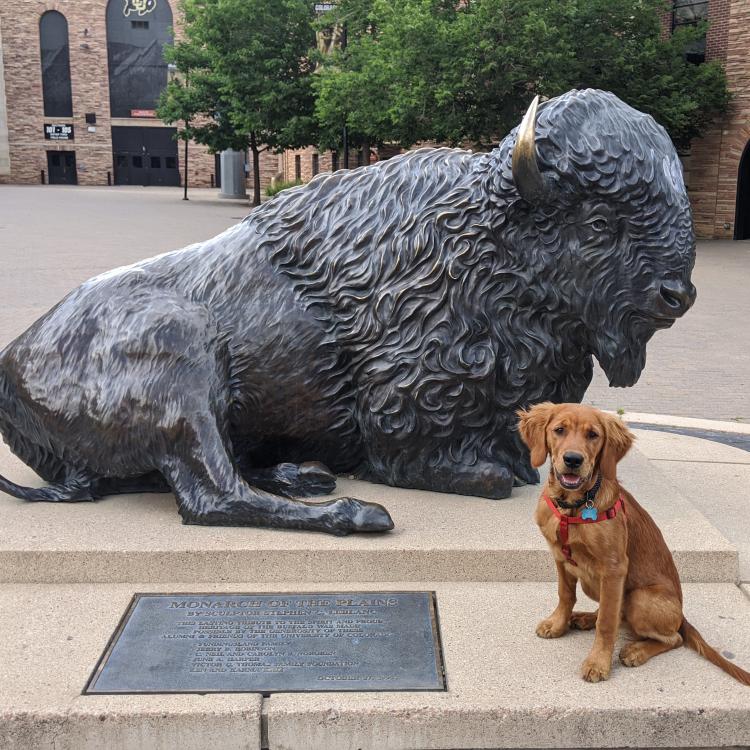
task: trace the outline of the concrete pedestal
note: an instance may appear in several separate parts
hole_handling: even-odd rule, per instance
[[[391,510],[397,527],[388,535],[336,538],[320,534],[237,528],[181,526],[172,495],[134,495],[76,504],[30,504],[0,494],[0,747],[4,750],[99,750],[205,747],[282,750],[431,750],[473,748],[737,747],[750,745],[750,691],[686,648],[664,654],[634,670],[615,663],[609,682],[594,685],[583,682],[577,672],[593,641],[593,632],[575,632],[555,641],[536,638],[534,626],[553,609],[556,599],[554,572],[546,546],[530,518],[539,487],[520,489],[510,500],[498,501],[396,489],[343,479],[337,492],[382,502]],[[447,677],[446,692],[392,692],[178,695],[80,695],[85,684],[134,592],[217,592],[334,591],[435,590]],[[620,478],[657,520],[684,577],[685,614],[710,642],[742,666],[750,667],[750,600],[737,584],[737,551],[643,454],[634,451],[620,466]],[[23,483],[40,482],[2,447],[0,473]],[[579,609],[596,608],[580,595]]]

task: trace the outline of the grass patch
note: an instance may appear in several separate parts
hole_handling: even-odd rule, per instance
[[[301,185],[303,184],[302,180],[296,180],[292,181],[280,181],[273,185],[269,185],[265,191],[266,196],[270,198],[274,196],[283,190]]]

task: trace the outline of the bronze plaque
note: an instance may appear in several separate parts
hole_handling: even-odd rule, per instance
[[[372,592],[246,594],[242,593],[198,594],[188,593],[135,595],[85,688],[83,694],[338,691],[445,690],[445,683],[434,592]]]

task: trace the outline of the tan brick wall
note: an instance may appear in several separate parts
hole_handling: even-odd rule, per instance
[[[2,26],[0,23],[0,183],[9,180],[10,176],[10,158],[8,134],[4,71],[2,45]]]
[[[0,4],[0,26],[8,118],[8,136],[10,156],[10,181],[16,183],[40,183],[41,171],[47,169],[46,150],[75,150],[79,185],[106,185],[108,173],[113,171],[106,34],[106,15],[107,0],[3,0]],[[47,10],[57,10],[65,16],[68,24],[73,110],[72,118],[44,117],[39,36],[39,18]],[[190,183],[194,186],[209,186],[214,167],[214,159],[203,146],[191,143],[189,163]],[[69,142],[51,142],[44,139],[43,127],[45,123],[73,123],[75,140]],[[160,123],[129,118],[117,120],[120,125],[148,126]],[[87,112],[96,112],[95,132],[88,132],[85,116]],[[184,178],[183,149],[179,144],[178,152],[181,175]],[[171,0],[170,5],[178,24],[177,1]]]
[[[333,156],[331,151],[320,152],[314,147],[309,147],[302,149],[283,151],[280,168],[280,172],[286,182],[295,180],[295,160],[299,155],[301,178],[303,182],[308,182],[313,176],[313,156],[317,153],[319,166],[318,172],[332,172]],[[369,164],[381,159],[389,157],[402,150],[398,148],[389,148],[383,149],[370,149]],[[365,159],[360,150],[351,147],[349,155],[349,168],[352,169],[365,164]],[[343,152],[338,152],[339,168],[343,168],[344,164]]]
[[[750,0],[710,0],[709,11],[712,25],[707,41],[707,59],[718,59],[725,62],[729,88],[734,98],[726,116],[702,138],[694,141],[691,147],[690,168],[688,183],[696,230],[699,237],[732,238],[734,232],[738,171],[741,155],[750,137]]]

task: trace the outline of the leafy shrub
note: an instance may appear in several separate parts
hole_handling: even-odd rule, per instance
[[[272,185],[270,185],[266,188],[265,193],[267,197],[272,197],[283,190],[289,188],[298,186],[303,184],[302,180],[294,180],[292,181],[279,181]]]

